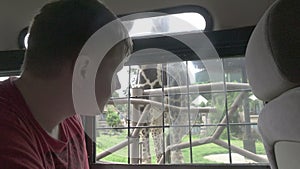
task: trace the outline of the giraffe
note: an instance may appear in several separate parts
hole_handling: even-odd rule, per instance
[[[173,109],[168,109],[162,110],[162,108],[152,107],[149,114],[148,118],[148,122],[143,125],[146,126],[154,126],[154,128],[142,128],[140,132],[140,136],[142,141],[142,163],[151,163],[151,159],[149,141],[149,133],[151,132],[154,144],[156,159],[157,163],[162,159],[164,147],[163,130],[161,127],[156,126],[163,126],[163,120],[165,120],[165,125],[167,124],[170,126],[169,131],[169,140],[171,145],[174,145],[180,143],[182,138],[187,132],[188,129],[183,127],[173,127],[176,126],[185,125],[188,119],[187,113],[182,113],[177,110]],[[182,62],[175,63],[170,63],[165,67],[162,66],[162,64],[150,65],[142,65],[139,70],[137,82],[138,87],[145,89],[152,89],[165,87],[182,86],[186,85],[188,81],[185,64]],[[166,102],[170,105],[181,107],[186,107],[187,102],[186,95],[171,93],[169,92],[165,98],[164,102]],[[180,149],[176,149],[171,151],[170,158],[171,163],[183,163],[183,157],[182,153]],[[161,102],[163,101],[160,97],[154,96],[150,96],[149,99],[155,101]]]

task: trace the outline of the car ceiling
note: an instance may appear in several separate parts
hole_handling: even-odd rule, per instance
[[[220,30],[255,25],[264,12],[275,0],[150,0],[103,0],[104,3],[113,11],[118,15],[130,14],[132,13],[157,10],[167,8],[190,5],[204,7],[211,15],[213,19],[213,30]],[[19,49],[18,44],[18,38],[20,31],[29,25],[32,18],[45,3],[50,2],[46,0],[1,0],[0,11],[0,19],[1,23],[0,30],[0,51],[15,50]]]

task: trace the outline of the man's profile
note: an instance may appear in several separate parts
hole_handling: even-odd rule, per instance
[[[26,51],[21,77],[19,79],[11,78],[0,83],[0,149],[1,153],[0,158],[1,168],[26,168],[30,169],[57,168],[74,168],[89,169],[83,129],[79,115],[75,113],[72,97],[72,78],[74,65],[81,49],[87,40],[99,29],[108,23],[118,18],[102,4],[95,0],[60,0],[45,5],[34,18],[29,30],[28,48]],[[104,104],[110,96],[110,89],[108,94],[107,87],[111,87],[112,80],[115,70],[132,47],[129,39],[122,41],[113,47],[104,57],[99,67],[95,81],[97,87],[95,91],[100,107]],[[127,33],[124,27],[121,26],[115,29],[122,29],[123,33]]]

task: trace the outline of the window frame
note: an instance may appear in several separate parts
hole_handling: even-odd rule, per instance
[[[221,59],[231,58],[243,56],[245,53],[248,41],[251,34],[255,26],[250,26],[248,27],[217,31],[212,31],[204,32],[206,36],[210,39],[212,43],[215,47]],[[190,60],[196,60],[191,51],[184,46],[176,45],[176,41],[174,44],[174,39],[164,36],[159,37],[155,36],[156,37],[147,36],[147,38],[142,38],[138,37],[133,39],[135,46],[134,51],[136,51],[148,48],[153,48],[158,47],[163,48],[180,56],[184,52],[183,58],[185,61]],[[237,168],[243,167],[244,168],[258,168],[256,169],[265,168],[269,168],[269,164],[212,164],[182,164],[179,166],[183,166],[186,168],[192,168],[196,166],[200,168]],[[173,168],[179,165],[167,164],[162,165],[150,164],[146,165],[126,164],[105,164],[94,162],[90,165],[95,168],[101,168],[110,166],[121,167],[130,167],[134,168],[139,166],[143,167],[146,166],[150,168],[159,166],[161,168],[166,168],[170,167]],[[126,65],[137,64],[141,64],[137,58],[130,58],[126,64]],[[232,124],[228,124],[229,128]],[[190,35],[182,35],[184,36],[188,36]],[[168,48],[169,45],[172,48]],[[146,55],[142,57],[147,57]]]

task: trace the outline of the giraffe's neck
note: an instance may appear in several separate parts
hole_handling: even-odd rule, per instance
[[[161,64],[156,64],[158,65],[143,65],[141,66],[139,71],[138,86],[139,87],[146,89],[149,89],[160,88],[165,84],[163,78],[164,80],[164,75],[163,75],[165,71],[161,70],[163,69]]]

